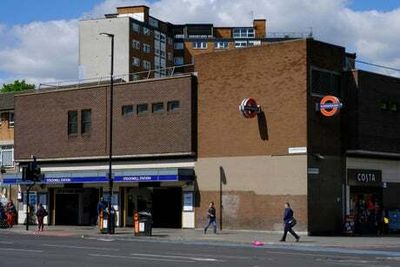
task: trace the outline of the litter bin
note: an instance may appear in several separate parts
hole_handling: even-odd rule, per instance
[[[135,229],[135,235],[139,235],[150,236],[152,235],[152,222],[153,224],[152,216],[150,212],[143,211],[141,212],[135,213],[134,217]]]
[[[111,212],[110,216],[108,213],[108,209],[106,209],[100,213],[99,220],[99,224],[100,232],[103,234],[107,234],[108,232],[108,228],[110,225],[111,229],[111,234],[114,234],[115,232],[115,210],[111,208]]]

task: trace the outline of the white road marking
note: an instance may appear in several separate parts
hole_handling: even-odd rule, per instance
[[[167,252],[164,254],[168,255],[192,257],[207,257],[211,258],[216,256],[215,255],[199,254],[194,254],[190,253],[186,254],[176,254],[180,252]],[[247,260],[254,257],[253,255],[249,256],[240,256],[224,255],[220,255],[222,254],[218,255],[221,258],[231,259],[235,259],[242,260],[240,259]]]
[[[7,241],[0,241],[0,244],[15,244],[13,242]]]
[[[26,249],[10,248],[2,248],[1,247],[0,252],[11,251],[26,252],[38,253],[42,253],[45,251],[41,250],[36,250]]]
[[[197,257],[186,256],[176,255],[168,255],[150,254],[146,254],[132,253],[129,255],[138,256],[149,257],[158,258],[162,258],[179,259],[183,259],[197,261],[216,262],[222,262],[222,260],[220,260],[212,258],[207,258],[201,257],[203,258]]]
[[[130,256],[116,255],[98,254],[88,254],[88,256],[97,257],[117,258],[124,259],[129,259],[145,261],[158,261],[171,262],[190,263],[194,263],[195,261],[184,260],[174,259],[166,259],[158,258],[160,259],[152,258],[138,257]]]
[[[110,251],[118,251],[121,249],[109,248],[97,247],[79,246],[60,245],[55,244],[44,244],[41,246],[50,247],[64,248],[77,249],[82,249],[93,250]]]

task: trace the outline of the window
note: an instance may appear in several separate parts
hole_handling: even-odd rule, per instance
[[[247,41],[235,41],[235,48],[240,48],[247,47]]]
[[[330,72],[326,70],[322,70],[312,69],[311,76],[312,74],[311,85],[311,90],[312,94],[315,94],[323,96],[328,95],[333,95],[339,97],[340,97],[340,76],[337,74]]]
[[[233,38],[254,38],[255,36],[254,29],[252,28],[236,28],[234,29],[233,30]]]
[[[153,103],[152,106],[152,112],[155,113],[160,113],[164,112],[164,104],[163,102],[159,102],[157,103]]]
[[[128,116],[133,115],[134,111],[133,109],[133,105],[126,105],[122,106],[122,116]]]
[[[132,47],[136,49],[140,50],[141,46],[140,48],[140,41],[134,40],[132,40]]]
[[[139,25],[135,23],[130,24],[132,25],[132,30],[135,32],[140,33],[141,28],[140,25]]]
[[[161,33],[160,36],[160,41],[164,43],[166,42],[166,35],[163,33]]]
[[[173,43],[173,39],[171,37],[167,37],[167,41],[168,45],[172,45]]]
[[[167,55],[167,59],[170,61],[174,60],[173,59],[173,54],[170,52],[168,52]]]
[[[138,104],[137,107],[137,114],[139,115],[143,115],[147,113],[148,111],[148,104]]]
[[[384,100],[380,101],[379,106],[380,104],[380,109],[383,110],[387,110],[388,108],[388,106],[387,101],[382,101]]]
[[[174,60],[174,65],[183,65],[184,64],[184,60],[183,57],[175,57]]]
[[[68,111],[68,135],[77,135],[78,133],[78,112],[76,111]]]
[[[156,40],[160,40],[160,32],[158,31],[154,31],[154,37]]]
[[[261,41],[259,40],[254,40],[252,41],[248,41],[248,46],[260,46],[261,45]]]
[[[149,28],[145,27],[143,27],[143,34],[146,36],[151,36],[151,30]]]
[[[195,41],[193,42],[192,43],[192,48],[197,49],[207,49],[207,42],[199,41]]]
[[[86,109],[81,111],[81,132],[82,134],[86,134],[90,133],[91,127],[91,111],[90,109]]]
[[[219,42],[215,42],[215,48],[218,49],[224,49],[228,48],[228,42],[226,41],[217,41]]]
[[[133,57],[132,60],[132,65],[136,66],[140,66],[140,59],[135,57]]]
[[[143,43],[143,52],[146,53],[150,53],[151,51],[151,46],[147,44]]]
[[[167,108],[168,112],[170,112],[177,111],[180,107],[180,102],[176,100],[172,101],[169,101],[167,104]]]
[[[394,112],[398,111],[398,103],[392,102],[390,102],[390,110]]]
[[[14,112],[9,112],[8,115],[8,124],[9,128],[15,127],[14,126],[15,123],[14,118]]]
[[[160,49],[156,48],[155,49],[155,55],[160,55],[161,52]]]
[[[174,43],[174,49],[176,50],[180,50],[184,49],[184,43],[179,42],[175,42],[177,43]]]
[[[158,20],[152,17],[149,17],[149,25],[154,26],[152,27],[158,28],[159,25]]]
[[[151,62],[146,60],[143,60],[142,63],[144,69],[149,70],[151,69]]]
[[[9,145],[10,146],[1,146],[0,149],[0,166],[9,167],[13,167],[14,165],[14,151],[13,146]]]

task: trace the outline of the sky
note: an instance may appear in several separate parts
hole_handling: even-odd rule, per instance
[[[266,18],[268,32],[295,32],[308,32],[312,29],[314,38],[320,40],[346,47],[347,52],[356,52],[359,60],[400,69],[400,0],[237,0],[55,0],[0,0],[0,84],[11,82],[16,79],[22,79],[35,84],[65,80],[78,80],[79,19],[100,18],[107,13],[114,13],[117,6],[144,4],[149,6],[151,15],[165,21],[176,23],[213,23],[217,26],[239,26],[252,24],[252,14],[257,18]],[[376,69],[360,64],[360,68],[400,77],[400,72],[384,69]]]

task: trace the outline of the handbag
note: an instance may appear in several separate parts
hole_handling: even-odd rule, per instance
[[[294,227],[297,223],[296,219],[294,218],[292,218],[288,223],[290,227]]]

